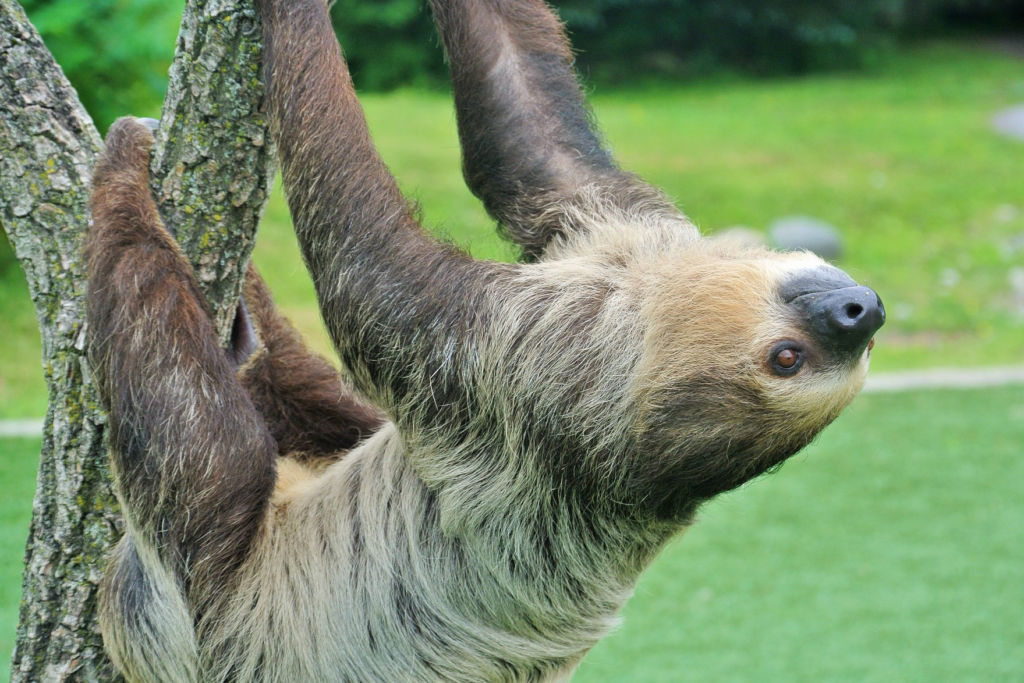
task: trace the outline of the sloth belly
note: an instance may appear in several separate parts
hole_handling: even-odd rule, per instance
[[[591,623],[566,623],[545,633],[511,626],[523,617],[500,616],[501,609],[517,611],[506,589],[483,582],[467,549],[436,527],[433,497],[407,465],[396,434],[386,428],[369,444],[323,470],[284,457],[280,461],[272,504],[256,547],[197,629],[179,587],[170,577],[149,571],[128,540],[115,558],[104,627],[105,643],[129,681],[171,683],[398,683],[565,683],[585,654],[614,624],[614,613],[595,616]],[[437,562],[439,552],[448,555],[446,562]]]
[[[443,534],[437,524],[435,499],[408,465],[395,430],[385,428],[362,447],[320,472],[289,459],[280,460],[277,486],[267,528],[256,552],[242,568],[233,594],[218,612],[218,632],[206,635],[200,645],[203,659],[222,659],[222,670],[236,683],[332,682],[373,683],[561,683],[568,680],[585,653],[612,626],[613,614],[590,627],[565,624],[549,634],[530,630],[495,612],[512,608],[512,596],[497,585],[487,584],[462,543]]]

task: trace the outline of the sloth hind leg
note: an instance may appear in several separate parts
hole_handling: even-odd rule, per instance
[[[232,353],[239,365],[238,376],[279,447],[280,453],[317,469],[335,461],[377,430],[386,421],[383,413],[356,395],[337,369],[306,346],[299,333],[276,308],[269,289],[254,266],[250,264],[232,340]]]

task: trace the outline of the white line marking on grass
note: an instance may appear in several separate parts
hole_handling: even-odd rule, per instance
[[[932,369],[875,374],[868,377],[864,390],[867,393],[894,393],[927,389],[968,389],[994,387],[1013,385],[1024,385],[1024,366],[1009,366],[1005,367],[962,369]],[[43,434],[44,418],[31,419],[0,420],[0,438],[37,437]]]
[[[890,393],[926,389],[970,389],[1024,384],[1024,366],[959,369],[934,369],[876,374],[868,376],[864,391],[874,393]]]
[[[34,419],[0,420],[0,437],[5,437],[9,438],[18,437],[37,437],[43,434],[44,418],[37,418]]]

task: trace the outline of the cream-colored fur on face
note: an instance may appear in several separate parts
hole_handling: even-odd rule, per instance
[[[813,423],[823,419],[830,420],[861,390],[867,369],[867,354],[852,368],[834,368],[815,350],[804,321],[797,319],[776,294],[786,279],[827,264],[810,253],[779,253],[730,241],[702,240],[682,249],[661,256],[650,263],[644,289],[644,317],[651,321],[645,341],[644,376],[648,377],[650,387],[692,374],[695,369],[713,369],[731,378],[743,377],[773,399],[770,405]],[[807,364],[794,377],[777,377],[768,372],[768,355],[773,344],[786,340],[799,341],[812,350]]]
[[[783,253],[729,239],[703,240],[690,222],[658,201],[635,216],[620,210],[595,187],[584,187],[568,206],[551,207],[545,220],[588,226],[554,242],[545,254],[544,277],[569,282],[602,279],[629,293],[623,309],[612,315],[633,319],[634,337],[642,336],[642,355],[634,376],[635,390],[640,404],[664,387],[694,374],[695,370],[717,372],[732,379],[742,377],[766,396],[767,406],[792,415],[792,428],[817,430],[835,418],[863,387],[868,365],[868,352],[853,367],[833,367],[816,353],[795,377],[776,377],[767,371],[768,352],[777,341],[790,340],[802,342],[813,350],[805,327],[775,294],[787,278],[828,265],[810,252]]]

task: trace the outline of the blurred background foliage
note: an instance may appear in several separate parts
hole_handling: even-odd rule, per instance
[[[554,0],[572,35],[583,74],[604,84],[691,77],[725,70],[754,75],[802,74],[817,71],[863,68],[902,37],[1005,26],[1009,23],[1024,24],[1024,0],[701,0]],[[161,0],[24,0],[23,5],[102,131],[122,112],[155,115],[162,100],[182,5]],[[442,54],[423,0],[335,0],[331,14],[360,90],[388,90],[403,86],[442,86],[446,77]]]
[[[1000,26],[1009,21],[1024,22],[1024,0],[757,0],[552,0],[569,29],[582,72],[603,84],[702,75],[722,69],[756,75],[800,74],[814,71],[861,68],[902,36],[961,30],[967,24]],[[392,88],[401,84],[443,81],[445,74],[442,59],[422,0],[337,0],[333,9],[336,28],[360,87],[371,90]],[[374,58],[382,52],[389,55],[387,63]]]
[[[171,61],[182,12],[182,3],[155,0],[21,0],[22,5],[65,73],[77,90],[82,101],[103,132],[114,119],[126,112],[158,112],[168,81],[167,74]]]

